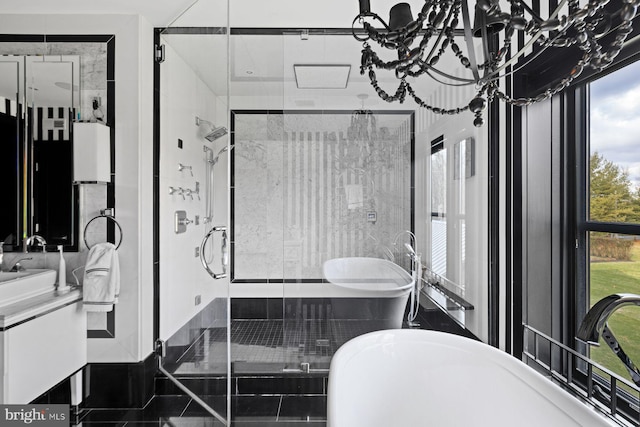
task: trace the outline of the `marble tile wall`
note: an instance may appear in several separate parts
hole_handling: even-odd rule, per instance
[[[320,279],[322,264],[327,259],[349,256],[365,256],[384,257],[389,251],[394,252],[393,243],[396,233],[411,229],[411,148],[412,134],[410,114],[376,114],[375,137],[358,139],[351,128],[351,113],[329,113],[320,114],[309,113],[281,114],[235,114],[234,158],[233,252],[233,279],[240,280]],[[375,214],[375,221],[369,221],[368,217]]]

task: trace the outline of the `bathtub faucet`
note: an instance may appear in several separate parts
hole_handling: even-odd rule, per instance
[[[416,238],[414,233],[408,230],[404,230],[396,234],[393,244],[394,247],[397,247],[398,240],[405,234],[409,236],[410,243],[405,243],[405,247],[409,251],[408,255],[412,262],[411,269],[413,272],[415,265],[416,257],[418,256],[416,250]]]
[[[417,252],[416,239],[415,234],[408,230],[406,230],[396,234],[394,241],[394,247],[397,246],[398,239],[404,234],[408,234],[410,238],[410,243],[405,243],[404,245],[408,253],[411,263],[410,269],[414,285],[411,291],[410,308],[407,317],[407,324],[411,327],[420,327],[419,323],[415,321],[417,316],[420,304],[419,300],[422,281],[421,282],[422,271],[421,254]]]
[[[640,305],[640,295],[632,294],[623,293],[619,294],[613,294],[606,297],[597,302],[586,314],[583,321],[578,330],[576,337],[578,340],[588,344],[598,346],[600,334],[603,337],[607,344],[623,363],[631,376],[635,384],[640,386],[640,372],[633,362],[624,351],[609,328],[607,323],[610,316],[618,309],[624,306],[633,305]]]

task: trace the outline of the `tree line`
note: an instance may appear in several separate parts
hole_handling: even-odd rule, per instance
[[[596,151],[590,158],[590,220],[595,221],[607,222],[640,223],[640,188],[634,188],[630,180],[628,171],[606,159]]]
[[[640,223],[640,188],[635,188],[630,180],[628,171],[606,159],[596,151],[590,158],[590,220],[602,222]],[[592,232],[590,240],[590,255],[596,257],[618,260],[630,260],[633,241],[626,239],[621,239],[616,235],[609,233],[598,233]]]

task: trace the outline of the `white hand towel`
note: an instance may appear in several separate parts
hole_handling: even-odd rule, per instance
[[[355,209],[363,207],[364,205],[363,188],[361,184],[350,184],[345,186],[345,191],[348,209]]]
[[[115,245],[111,243],[99,243],[90,249],[86,262],[83,283],[83,307],[85,311],[100,312],[107,312],[113,310],[113,304],[117,303],[120,289],[120,277],[118,256]]]

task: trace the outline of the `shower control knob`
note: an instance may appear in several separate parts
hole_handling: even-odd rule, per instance
[[[192,177],[193,177],[193,175],[192,166],[184,165],[181,163],[179,163],[178,166],[178,171],[183,171],[184,169],[188,169]]]
[[[181,187],[175,188],[171,186],[169,188],[169,194],[172,195],[175,193],[176,193],[182,196],[184,201],[185,198],[184,195],[184,189]]]

